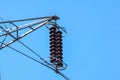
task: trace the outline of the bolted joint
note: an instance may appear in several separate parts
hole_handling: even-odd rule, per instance
[[[55,15],[56,16],[52,16],[52,19],[56,20],[61,18],[59,18],[59,17]]]

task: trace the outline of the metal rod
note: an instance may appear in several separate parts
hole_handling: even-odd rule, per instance
[[[15,20],[6,21],[0,22],[0,24],[8,23],[15,22],[19,22],[23,21],[34,20],[47,18],[51,18],[55,20],[55,19],[59,19],[59,17],[57,16],[47,16],[49,17],[44,17],[32,18],[25,19]]]
[[[26,19],[14,20],[6,21],[0,22],[0,24],[6,23],[17,22],[25,21],[32,20],[42,19],[47,18],[51,18],[49,17],[39,17],[37,18],[30,18]]]

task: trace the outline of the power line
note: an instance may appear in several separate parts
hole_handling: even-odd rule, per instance
[[[47,67],[47,68],[51,69],[56,72],[56,73],[60,75],[67,80],[71,80],[70,79],[58,70],[47,65],[37,60],[32,57],[31,57],[20,51],[10,46],[6,46],[9,48],[21,54],[26,57],[27,57],[32,60],[42,65]],[[0,41],[0,43],[1,43],[1,42]]]
[[[50,67],[47,65],[37,60],[32,57],[31,57],[20,51],[10,46],[6,46],[13,50],[27,57],[32,60],[45,66],[53,70],[55,70],[51,67]]]
[[[37,53],[32,49],[25,44],[19,40],[17,41],[19,42],[25,47],[28,49],[37,56],[38,56],[40,60],[41,60],[48,65],[49,65],[55,68],[52,64],[49,63],[45,60]]]

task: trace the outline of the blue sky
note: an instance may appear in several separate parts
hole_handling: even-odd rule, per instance
[[[60,17],[58,24],[65,27],[69,35],[65,35],[63,43],[64,43],[64,60],[68,65],[68,66],[67,70],[63,71],[62,72],[67,75],[72,79],[70,80],[120,80],[120,46],[120,40],[119,36],[120,32],[120,1],[118,0],[58,0],[50,0],[52,1],[46,0],[2,0],[0,3],[0,17],[1,17],[5,20],[18,19],[47,16],[56,15]],[[15,52],[8,48],[4,48],[4,49],[0,51],[0,71],[2,76],[2,80],[63,80],[65,79],[56,74],[52,71],[41,65]],[[49,52],[49,30],[44,27],[41,28],[22,39],[20,40],[23,42],[39,53],[42,57],[48,60]],[[17,42],[11,45],[11,46],[15,47],[18,49],[22,50],[28,54],[36,58],[35,56],[31,54],[18,43]]]

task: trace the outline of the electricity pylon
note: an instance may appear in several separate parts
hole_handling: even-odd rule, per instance
[[[62,58],[62,49],[59,48],[62,48],[62,44],[61,39],[62,41],[61,36],[62,38],[61,32],[64,31],[64,32],[66,31],[62,29],[57,23],[57,20],[60,18],[57,16],[48,16],[46,17],[42,17],[34,18],[24,19],[16,20],[4,21],[0,22],[0,49],[2,49],[6,47],[8,47],[13,50],[33,60],[53,70],[58,74],[65,78],[67,80],[69,80],[69,78],[65,76],[65,75],[60,72],[60,70],[65,70],[67,66],[63,61]],[[43,26],[47,26],[47,27],[50,31],[51,27],[54,27],[56,30],[57,28],[57,38],[56,37],[55,40],[57,39],[57,42],[55,41],[51,42],[56,44],[54,45],[58,45],[54,47],[56,47],[55,49],[51,48],[50,50],[56,51],[55,54],[58,53],[56,57],[55,55],[56,62],[51,62],[51,61],[49,62],[44,59],[36,52],[28,46],[26,45],[22,42],[19,40],[29,34]],[[25,54],[25,53],[18,50],[10,46],[12,43],[16,42],[16,41],[20,43],[33,53],[37,56],[38,56],[41,61],[38,60],[32,57]],[[21,24],[19,23],[23,23],[25,24],[21,25],[18,25],[18,23]],[[53,58],[53,54],[50,58],[51,59]],[[55,33],[54,35],[56,35]],[[54,53],[53,51],[52,53]],[[25,23],[26,22],[26,25]]]

